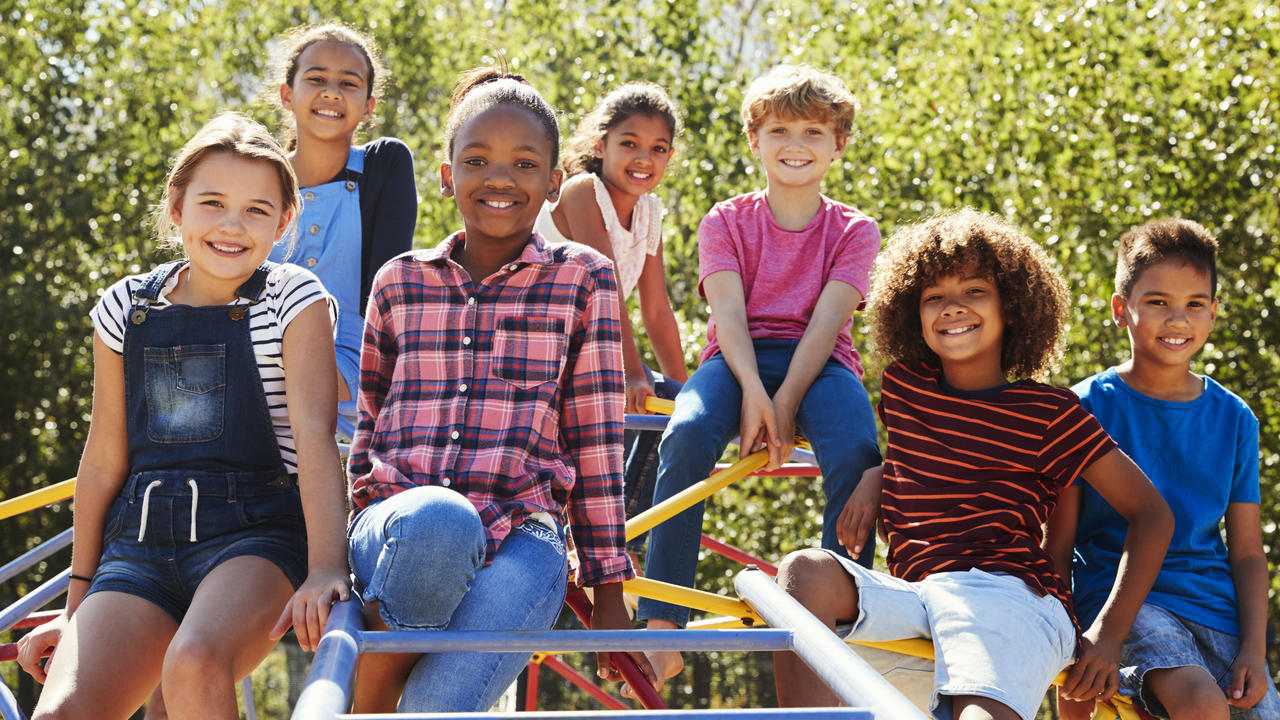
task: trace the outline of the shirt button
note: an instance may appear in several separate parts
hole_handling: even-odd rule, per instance
[[[518,269],[518,265],[514,263],[513,263],[509,265],[507,269],[512,272],[514,272]]]
[[[317,235],[320,229],[318,225],[313,225],[308,228],[308,232],[313,235]]]
[[[461,434],[460,431],[455,430],[450,433],[450,437],[455,440],[459,439]]]
[[[467,299],[467,304],[472,306],[476,304],[476,298],[473,296],[469,296]]]
[[[306,263],[308,267],[314,267],[317,263],[317,259],[313,257],[306,259]]]
[[[469,386],[465,383],[461,383],[463,384],[459,384],[457,389],[459,393],[464,393],[467,391],[468,387]]]
[[[356,189],[356,181],[347,181],[345,186],[348,191],[352,191]]]
[[[313,201],[315,196],[313,192],[308,191],[304,195],[304,201]]]
[[[469,346],[472,342],[472,338],[469,336],[467,336],[462,339],[462,344],[465,346]]]
[[[441,480],[441,485],[445,487],[449,487],[452,483],[452,479],[448,477],[443,477]]]

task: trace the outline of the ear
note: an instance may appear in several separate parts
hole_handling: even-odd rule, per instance
[[[441,196],[447,198],[454,197],[454,191],[451,168],[451,163],[446,161],[441,164]]]
[[[366,121],[370,119],[376,106],[376,98],[371,96],[366,101],[362,120]]]
[[[563,179],[563,169],[557,168],[552,171],[546,201],[554,203],[558,201],[560,194],[560,190]]]
[[[293,111],[292,92],[292,87],[287,83],[282,83],[279,90],[281,104],[284,109],[289,111]]]
[[[1211,304],[1210,309],[1211,316],[1210,319],[1209,331],[1211,332],[1215,327],[1219,301],[1215,298]]]
[[[839,159],[846,150],[849,138],[848,134],[843,136],[837,136],[836,139],[834,155],[834,159]]]
[[[171,221],[174,225],[180,227],[182,214],[181,207],[181,198],[173,196],[174,190],[173,186],[169,186],[169,213]]]
[[[1111,298],[1112,319],[1118,328],[1127,328],[1128,324],[1128,312],[1126,299],[1120,293],[1114,293]]]
[[[278,241],[282,236],[286,230],[294,220],[295,216],[295,210],[290,209],[282,214],[276,230],[276,240]]]
[[[759,140],[757,131],[748,131],[747,136],[750,151],[752,155],[758,158],[760,157]]]

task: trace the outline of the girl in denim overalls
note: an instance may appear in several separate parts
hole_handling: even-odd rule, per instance
[[[277,245],[269,259],[304,266],[317,276],[338,303],[336,350],[340,402],[356,399],[365,305],[374,274],[387,260],[411,249],[417,206],[412,156],[407,146],[396,138],[383,137],[363,145],[353,145],[354,132],[373,114],[377,92],[386,76],[373,39],[352,28],[328,23],[317,27],[299,26],[282,36],[285,49],[276,74],[279,104],[287,113],[289,160],[298,177],[302,193],[297,242],[291,246]]]
[[[225,113],[206,125],[180,152],[169,175],[161,220],[161,238],[176,223],[187,258],[115,283],[94,307],[94,411],[76,487],[71,581],[65,614],[22,640],[18,654],[23,667],[46,683],[35,717],[127,718],[161,682],[171,717],[237,718],[234,682],[254,668],[291,624],[303,648],[315,647],[332,603],[349,595],[343,528],[346,505],[333,430],[336,404],[333,357],[331,313],[323,287],[304,269],[265,262],[272,246],[291,225],[298,207],[296,179],[282,151],[264,128],[240,115]],[[43,669],[39,657],[57,646],[56,654]]]

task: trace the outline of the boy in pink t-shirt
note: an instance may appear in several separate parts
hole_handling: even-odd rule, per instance
[[[856,106],[846,86],[837,77],[806,67],[780,66],[752,83],[743,101],[742,118],[752,154],[762,159],[768,187],[720,203],[704,218],[699,229],[700,291],[710,304],[712,316],[700,366],[677,397],[675,411],[661,441],[655,505],[710,475],[727,444],[740,432],[743,456],[764,446],[770,453],[769,470],[787,461],[797,430],[812,443],[822,474],[826,503],[821,546],[843,554],[835,532],[835,521],[865,469],[880,464],[873,410],[861,382],[862,367],[849,335],[854,310],[862,306],[881,239],[876,223],[861,212],[821,195],[820,185],[827,168],[844,153]],[[701,503],[651,530],[645,574],[650,578],[692,587],[695,575],[703,512]],[[675,628],[688,622],[687,608],[642,598],[638,614],[650,628]],[[649,653],[661,678],[674,676],[682,666],[678,653]],[[874,550],[869,543],[859,559],[868,566]]]

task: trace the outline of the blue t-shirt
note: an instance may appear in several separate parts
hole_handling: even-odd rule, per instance
[[[1092,413],[1121,448],[1151,480],[1174,512],[1175,525],[1170,547],[1147,601],[1176,615],[1223,632],[1239,635],[1238,610],[1221,525],[1229,503],[1259,503],[1259,423],[1245,402],[1209,377],[1204,377],[1205,390],[1198,399],[1186,402],[1163,401],[1141,394],[1125,384],[1113,367],[1072,387],[1084,407]],[[1109,596],[1122,552],[1128,523],[1086,483],[1083,487],[1073,566],[1073,592],[1080,623],[1087,628]]]

